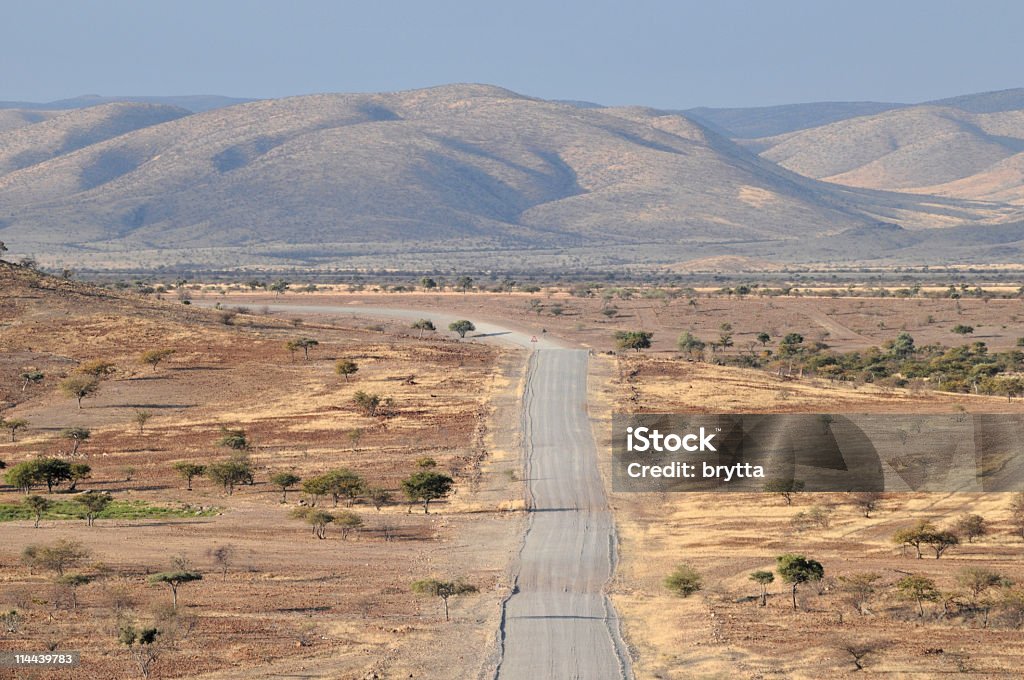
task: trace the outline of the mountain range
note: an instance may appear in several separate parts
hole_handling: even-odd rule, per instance
[[[1024,260],[1024,90],[980,94],[923,104],[825,103],[751,109],[701,109],[673,111],[542,100],[488,85],[453,85],[397,93],[316,95],[251,101],[212,97],[74,99],[59,105],[0,105],[0,237],[15,254],[31,254],[48,266],[136,269],[178,264],[205,267],[275,267],[303,266],[423,269],[685,268],[688,262],[710,257],[747,257],[780,264],[1018,263]]]

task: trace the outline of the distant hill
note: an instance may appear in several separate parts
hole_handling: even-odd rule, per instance
[[[723,135],[744,139],[768,137],[819,126],[859,116],[869,115],[906,106],[902,104],[872,102],[815,102],[815,103],[743,108],[711,108],[703,107],[684,110],[680,112],[718,131]]]
[[[894,182],[942,184],[1012,156],[1017,113],[975,114],[934,107],[899,109],[751,142],[764,145],[764,158],[685,115],[643,108],[592,107],[541,100],[486,85],[453,85],[399,93],[315,95],[249,102],[196,113],[163,104],[113,103],[43,115],[0,133],[0,237],[15,254],[33,254],[49,266],[149,268],[178,263],[207,267],[381,267],[414,269],[623,268],[644,264],[674,267],[690,262],[806,262],[819,255],[851,261],[893,254],[871,248],[897,236],[898,243],[941,228],[970,228],[980,238],[995,224],[1023,221],[1022,207],[1008,200],[980,200],[893,192]],[[971,259],[992,252],[948,239],[928,257]],[[913,155],[903,166],[898,161],[917,148],[939,161],[930,170]],[[885,163],[886,182],[870,183],[872,168]],[[952,136],[928,147],[940,131]]]
[[[1017,88],[997,91],[958,96],[924,103],[928,105],[950,107],[973,113],[992,113],[1019,110],[1024,109],[1024,88]]]
[[[177,259],[227,266],[242,263],[414,264],[491,259],[551,264],[564,261],[559,252],[574,252],[586,262],[621,267],[633,258],[678,261],[717,253],[731,244],[803,239],[888,221],[923,227],[1006,216],[998,207],[841,188],[799,176],[753,154],[687,118],[647,109],[586,109],[534,99],[490,86],[462,85],[382,95],[316,95],[248,103],[185,116],[160,108],[171,120],[144,126],[47,158],[0,174],[0,203],[6,207],[0,237],[18,248],[65,261],[93,263],[130,260],[139,266]],[[68,126],[105,109],[95,107],[7,133],[44,151],[66,145]]]
[[[47,110],[52,111],[84,108],[111,103],[144,103],[182,108],[192,112],[200,112],[253,101],[253,99],[236,98],[214,95],[150,96],[115,96],[83,95],[76,97],[44,103],[28,102],[0,102],[0,109]]]
[[[191,114],[187,110],[172,106],[149,104],[115,103],[61,112],[47,112],[46,116],[38,116],[41,120],[19,126],[0,133],[0,176],[149,126],[178,119]],[[33,119],[32,112],[20,111],[21,116],[27,120]],[[0,111],[1,121],[5,111]]]

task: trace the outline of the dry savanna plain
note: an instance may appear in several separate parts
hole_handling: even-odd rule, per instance
[[[74,490],[110,492],[120,512],[88,522],[49,511],[38,524],[22,515],[0,523],[0,609],[18,614],[0,638],[3,649],[49,646],[82,652],[82,666],[66,677],[113,678],[138,674],[140,646],[118,641],[125,626],[160,628],[158,656],[147,670],[154,677],[486,678],[502,599],[509,592],[507,566],[521,536],[524,518],[515,418],[525,353],[372,315],[373,308],[392,307],[487,321],[592,349],[589,403],[604,470],[610,465],[610,417],[613,412],[1020,412],[1020,395],[944,391],[931,380],[841,378],[783,353],[779,340],[794,332],[817,353],[867,351],[908,332],[919,347],[983,342],[990,353],[1011,353],[1024,333],[1024,308],[1013,287],[986,295],[943,295],[943,287],[896,296],[863,290],[840,295],[811,288],[784,294],[737,294],[710,287],[681,292],[647,288],[396,292],[340,286],[273,294],[237,285],[184,284],[160,297],[118,293],[6,266],[0,272],[0,385],[4,419],[29,422],[0,448],[6,467],[44,455],[91,466]],[[1024,615],[1024,546],[1012,494],[887,494],[870,501],[845,494],[610,494],[620,542],[618,570],[610,588],[638,678],[980,677],[1018,678],[1024,657],[1020,628]],[[321,541],[293,512],[314,502],[299,482],[285,493],[269,480],[284,471],[306,479],[343,467],[392,497],[377,510],[365,489],[353,499],[316,501],[338,518]],[[244,430],[254,482],[227,489],[200,475],[189,492],[173,465],[185,460],[208,466],[240,456],[225,445],[225,430]],[[430,515],[404,498],[402,481],[419,471],[426,456],[455,481],[453,493],[430,504]],[[66,571],[86,577],[80,584],[23,559],[26,546],[49,546],[62,539],[80,542],[89,553]],[[961,532],[938,560],[926,545],[923,559],[891,536],[920,520]],[[775,562],[782,553],[799,553],[821,564],[824,576],[799,585],[794,599]],[[57,385],[98,361],[114,364],[80,409]],[[464,582],[477,590],[450,598],[450,622],[439,599],[415,593],[410,584],[425,577]],[[203,580],[181,584],[176,611],[168,587],[150,579],[172,569],[199,572]],[[274,309],[278,304],[366,306],[366,313],[331,315]],[[667,587],[664,579],[682,564],[694,570],[698,584],[685,598]],[[616,331],[651,332],[651,346],[636,352],[615,347]],[[74,498],[66,482],[49,493],[38,486],[31,491],[57,503]],[[384,399],[372,416],[353,401],[358,390]],[[0,506],[22,504],[22,491],[0,486]],[[153,349],[175,350],[154,367],[139,360]],[[980,534],[963,534],[964,515],[982,517]],[[699,353],[678,346],[684,332],[706,344]],[[773,572],[762,606],[757,571]],[[913,576],[920,586],[916,600],[897,584]],[[285,344],[303,337],[317,340],[308,353]],[[347,379],[334,369],[340,359],[359,366]],[[91,431],[77,447],[66,431],[77,427]],[[349,512],[362,522],[347,531],[340,525]],[[45,376],[37,382],[21,378],[34,370]]]

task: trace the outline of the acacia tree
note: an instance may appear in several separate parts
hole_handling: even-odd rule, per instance
[[[273,475],[270,480],[273,484],[280,487],[282,491],[281,503],[285,503],[287,490],[301,481],[301,477],[289,472],[281,472]]]
[[[954,526],[955,533],[967,538],[968,543],[972,543],[974,538],[978,538],[988,534],[988,528],[985,520],[982,516],[975,514],[963,514],[956,522]]]
[[[449,597],[478,592],[478,588],[474,585],[460,581],[444,581],[431,578],[415,581],[411,586],[413,593],[438,597],[443,601],[446,622],[450,620],[449,613]]]
[[[881,578],[881,574],[873,573],[856,573],[839,577],[840,587],[843,592],[847,594],[850,602],[858,613],[863,615],[870,600],[876,593],[875,582]]]
[[[861,511],[865,518],[870,518],[870,513],[876,509],[883,498],[882,492],[869,492],[854,493],[851,497],[852,501]]]
[[[620,331],[615,334],[616,348],[624,350],[632,349],[639,353],[641,350],[650,348],[653,336],[653,332],[643,331]]]
[[[90,551],[77,541],[61,539],[51,546],[29,545],[22,551],[22,561],[32,569],[37,568],[44,568],[55,572],[59,576],[64,576],[65,570],[80,563],[89,557]]]
[[[86,428],[79,427],[65,429],[61,431],[61,437],[73,442],[73,448],[70,455],[77,455],[80,445],[85,441],[89,439],[91,435],[91,431]]]
[[[359,390],[353,396],[353,402],[359,410],[368,416],[372,417],[377,415],[379,408],[383,401],[382,397],[377,394],[372,394]]]
[[[456,332],[460,338],[464,338],[468,332],[475,331],[476,327],[471,321],[463,319],[464,320],[458,320],[450,323],[448,327],[450,331]]]
[[[931,523],[924,520],[920,520],[910,527],[905,527],[895,532],[892,537],[892,542],[898,545],[909,545],[915,548],[918,560],[923,557],[921,547],[928,542],[929,538],[937,532],[937,528]]]
[[[33,486],[39,483],[36,472],[36,461],[24,461],[11,467],[5,474],[5,480],[8,484],[17,488],[27,495]]]
[[[177,606],[177,592],[179,587],[186,584],[197,581],[202,580],[203,577],[201,573],[185,570],[163,572],[152,575],[148,578],[149,584],[165,584],[170,588],[172,595],[172,607],[176,612]]]
[[[33,474],[37,482],[46,484],[48,493],[52,493],[53,487],[67,481],[72,480],[72,470],[71,466],[67,461],[56,458],[48,458],[44,457],[33,461]]]
[[[923,601],[936,601],[940,599],[940,593],[933,580],[924,576],[914,575],[908,575],[896,581],[897,596],[902,599],[915,601],[919,609],[919,616],[924,616]]]
[[[179,461],[173,464],[174,469],[187,483],[187,490],[192,492],[192,482],[193,478],[204,475],[206,471],[206,466],[186,461]]]
[[[96,491],[90,491],[80,494],[75,500],[78,503],[83,506],[86,516],[87,522],[87,526],[93,526],[96,516],[104,511],[111,503],[113,499],[109,494]]]
[[[350,359],[339,359],[335,364],[335,372],[339,375],[343,376],[346,382],[349,382],[350,376],[355,374],[359,370],[357,363]]]
[[[145,678],[149,678],[152,665],[156,663],[159,655],[159,647],[156,642],[161,632],[155,627],[136,629],[132,624],[126,624],[119,629],[118,640],[128,648],[139,669],[140,674]]]
[[[153,413],[145,410],[136,410],[132,418],[133,422],[137,425],[139,434],[140,436],[144,434],[144,429],[149,420],[153,417]]]
[[[422,338],[424,332],[429,331],[436,331],[436,328],[430,319],[419,319],[412,324],[411,328],[415,330],[419,330],[419,338]]]
[[[291,340],[286,343],[286,347],[292,354],[301,349],[304,353],[304,360],[308,360],[309,356],[308,354],[310,349],[319,345],[319,342],[312,338],[304,337],[297,339]]]
[[[765,607],[767,603],[767,595],[769,585],[774,582],[775,578],[772,572],[764,570],[759,570],[750,574],[749,579],[760,585],[760,606]]]
[[[306,521],[312,527],[313,535],[318,539],[322,540],[326,538],[326,529],[327,525],[334,521],[335,517],[331,513],[313,508],[308,508],[300,507],[292,511],[292,517]]]
[[[425,514],[429,514],[429,501],[444,498],[450,494],[454,484],[454,480],[446,475],[426,470],[422,470],[413,474],[402,482],[402,489],[411,502],[422,502]]]
[[[176,352],[174,349],[165,348],[161,349],[154,349],[144,352],[140,357],[140,362],[152,367],[154,372],[156,371],[160,363],[167,359]]]
[[[375,509],[379,512],[383,506],[393,501],[391,492],[384,488],[380,487],[368,487],[365,491],[365,496],[371,503]]]
[[[677,595],[684,598],[689,596],[701,590],[702,586],[702,576],[693,568],[685,564],[681,564],[670,574],[664,579],[664,586]]]
[[[35,518],[34,527],[38,528],[43,515],[52,507],[52,502],[44,497],[37,495],[31,495],[24,499],[23,504],[33,512]]]
[[[347,540],[348,535],[351,531],[359,529],[363,524],[362,518],[355,512],[348,510],[344,510],[334,515],[334,522],[339,528],[341,532],[343,540]]]
[[[30,384],[37,384],[43,381],[45,377],[43,372],[36,370],[29,370],[31,371],[26,371],[20,374],[20,377],[23,381],[21,392],[25,392],[27,388]]]
[[[79,409],[81,409],[83,399],[96,393],[100,387],[100,383],[98,379],[92,376],[81,374],[76,374],[68,377],[62,381],[59,385],[60,390],[67,396],[77,399]]]
[[[818,562],[801,555],[788,553],[777,557],[777,569],[783,581],[791,585],[792,606],[795,610],[797,606],[796,594],[799,585],[807,582],[820,580],[824,575],[824,567]]]
[[[25,429],[29,426],[29,421],[20,418],[14,419],[6,419],[0,418],[0,427],[10,430],[10,441],[13,443],[16,439],[16,433],[18,430]]]
[[[805,488],[805,484],[804,480],[792,479],[779,478],[767,480],[763,486],[763,490],[768,493],[778,494],[784,499],[787,506],[792,505],[793,498],[794,494],[801,492]]]
[[[75,492],[77,484],[81,480],[90,478],[91,474],[91,466],[84,463],[72,463],[70,466],[70,478],[69,476],[70,485],[68,490],[69,494]]]
[[[210,464],[205,471],[206,476],[216,483],[221,484],[228,495],[233,495],[234,486],[252,481],[253,473],[251,463],[245,457],[233,456],[231,459]]]
[[[222,437],[217,441],[218,445],[236,451],[246,451],[250,449],[250,444],[244,429],[230,429],[226,427],[221,427]]]

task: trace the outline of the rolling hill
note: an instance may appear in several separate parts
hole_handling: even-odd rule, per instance
[[[0,134],[0,237],[17,253],[32,253],[45,263],[126,268],[182,263],[216,267],[305,265],[385,267],[616,267],[729,255],[761,256],[768,249],[788,261],[802,261],[799,245],[808,239],[834,239],[839,253],[844,249],[841,236],[889,223],[912,229],[1013,220],[1020,210],[1012,205],[850,188],[802,176],[682,115],[641,108],[588,108],[530,98],[489,85],[454,85],[407,92],[358,95],[328,94],[249,102],[196,113],[162,105],[118,103],[75,110]],[[788,141],[782,138],[765,155]]]

